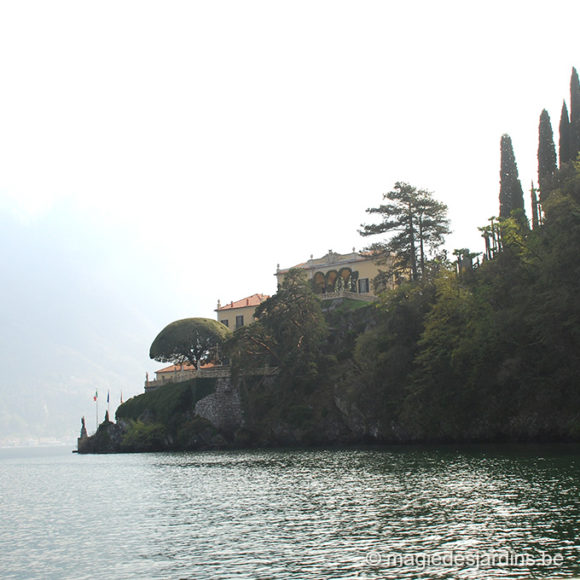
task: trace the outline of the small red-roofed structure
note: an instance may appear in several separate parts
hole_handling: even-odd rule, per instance
[[[268,295],[257,293],[242,299],[230,302],[222,305],[219,299],[216,310],[217,314],[217,320],[233,330],[245,325],[251,324],[254,320],[254,314],[257,306],[269,298]]]

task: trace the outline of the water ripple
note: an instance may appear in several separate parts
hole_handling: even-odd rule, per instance
[[[579,573],[580,471],[577,449],[436,449],[396,448],[385,450],[268,451],[99,456],[54,455],[47,457],[0,457],[0,574],[2,578],[253,578],[262,579],[343,578],[490,578],[569,577]],[[432,558],[455,554],[461,556],[520,555],[535,559],[534,563],[501,563],[485,567],[455,560],[437,564]],[[539,562],[540,557],[562,556],[562,563]],[[391,566],[393,557],[408,558],[404,565]]]

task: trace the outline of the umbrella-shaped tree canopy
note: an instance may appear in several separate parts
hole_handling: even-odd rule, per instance
[[[222,324],[212,319],[204,318],[187,318],[170,323],[157,335],[150,348],[150,358],[162,362],[182,363],[188,362],[197,369],[201,365],[216,361],[219,357],[218,348],[232,332]]]

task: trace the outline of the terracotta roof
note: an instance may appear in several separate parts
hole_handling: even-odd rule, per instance
[[[233,309],[253,306],[257,306],[270,297],[263,294],[254,294],[254,295],[241,299],[242,300],[233,301],[216,309],[216,311],[221,311]]]
[[[195,369],[191,364],[187,363],[172,365],[159,370],[154,372],[156,374],[173,373],[183,371],[194,371]],[[211,368],[216,366],[212,363],[200,366],[201,369]]]

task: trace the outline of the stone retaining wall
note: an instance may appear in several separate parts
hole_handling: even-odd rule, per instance
[[[245,425],[241,398],[239,386],[232,384],[231,377],[217,377],[216,391],[197,402],[194,408],[195,414],[210,421],[217,429],[228,431],[234,431]]]

